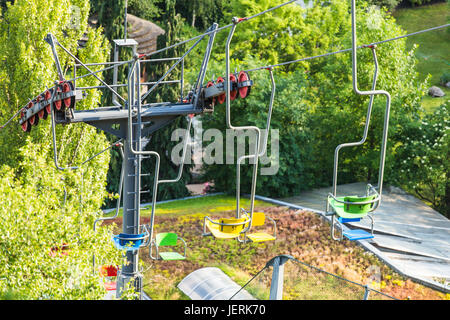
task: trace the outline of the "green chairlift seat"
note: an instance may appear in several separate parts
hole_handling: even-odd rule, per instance
[[[328,202],[335,212],[339,217],[348,219],[361,218],[365,217],[368,213],[372,211],[376,202],[375,200],[378,195],[374,195],[365,197],[354,196],[336,197],[336,199],[331,197],[328,198]],[[343,203],[345,202],[353,202],[357,203],[364,202],[371,202],[366,204],[357,204]]]
[[[369,214],[371,212],[376,209],[376,206],[379,201],[378,194],[367,196],[353,196],[337,197],[335,198],[330,195],[327,200],[333,210],[332,227],[332,238],[336,240],[339,239],[334,236],[335,224],[334,214],[337,216],[337,224],[349,222],[357,222],[369,215],[371,219],[372,223],[371,233],[357,229],[344,231],[341,225],[341,230],[342,234],[340,238],[345,237],[352,241],[357,240],[369,239],[373,238],[373,220]]]
[[[150,253],[150,258],[157,260],[182,260],[186,259],[186,243],[183,238],[179,237],[176,233],[167,232],[165,233],[160,233],[156,234],[155,238],[152,242],[152,246],[155,246],[156,250],[156,258],[153,258]],[[178,243],[179,238],[184,244],[184,255],[174,251],[170,251],[160,252],[160,247],[167,246],[176,246]]]

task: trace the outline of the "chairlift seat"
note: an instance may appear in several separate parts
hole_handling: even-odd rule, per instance
[[[205,221],[206,226],[211,232],[211,233],[215,238],[224,239],[231,239],[239,237],[240,233],[245,227],[244,221],[245,222],[247,218],[222,218],[218,220],[213,220],[214,222],[207,220]]]
[[[333,198],[327,198],[330,205],[334,210],[336,214],[340,217],[350,219],[358,218],[362,218],[366,216],[371,210],[374,206],[375,202],[361,205],[357,204],[354,205],[350,204],[345,204],[338,201],[355,202],[360,202],[371,201],[375,199],[376,195],[366,197],[351,196],[341,197],[337,197],[336,200]]]
[[[276,237],[267,233],[259,232],[255,232],[257,233],[254,233],[247,235],[247,239],[248,238],[254,242],[259,242],[272,241],[276,240]]]
[[[343,233],[344,237],[345,237],[350,240],[353,241],[357,240],[370,239],[374,238],[374,235],[366,231],[359,229],[355,229],[353,230],[344,231]]]
[[[162,260],[170,261],[171,260],[185,260],[186,258],[186,257],[182,255],[177,252],[160,252],[159,255],[160,256]]]
[[[131,251],[138,250],[139,248],[142,244],[146,235],[145,233],[137,234],[129,234],[121,233],[118,235],[113,236],[113,240],[115,245],[117,249],[122,250]]]
[[[168,233],[158,233],[155,237],[155,244],[157,247],[166,246],[173,246],[177,245],[177,240],[180,239],[176,233],[172,233],[166,232]],[[177,252],[167,251],[169,252],[158,252],[158,254],[162,260],[182,260],[186,259],[186,256],[181,254]],[[185,247],[186,249],[186,244]]]
[[[253,242],[259,242],[272,241],[276,240],[275,231],[275,229],[274,229],[274,234],[272,235],[267,233],[261,232],[257,232],[246,235],[246,237],[252,241]],[[262,212],[255,212],[253,213],[252,222],[252,227],[264,226],[266,218],[264,213]],[[275,223],[274,224],[274,228],[275,228],[276,228]]]
[[[118,272],[118,267],[113,265],[104,265],[99,268],[99,272],[101,276],[105,278],[105,280],[103,283],[105,290],[110,291],[115,291],[116,289],[116,281],[114,281],[117,276]]]
[[[105,289],[105,290],[110,291],[115,291],[116,289],[116,281],[111,281],[113,282],[106,282],[103,284]]]

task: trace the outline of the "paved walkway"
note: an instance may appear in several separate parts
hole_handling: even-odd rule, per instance
[[[424,284],[446,292],[450,292],[450,220],[428,206],[421,201],[397,188],[383,188],[382,203],[374,214],[375,223],[374,227],[375,235],[374,239],[358,241],[360,244],[377,255],[382,260],[397,271]],[[311,209],[320,214],[324,214],[326,197],[331,188],[323,188],[302,193],[294,197],[279,199],[283,202],[307,209]],[[364,194],[366,183],[354,183],[338,186],[338,195],[359,195]],[[367,218],[360,222],[346,224],[351,228],[371,229]]]

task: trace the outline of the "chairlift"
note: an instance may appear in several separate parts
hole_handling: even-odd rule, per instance
[[[254,212],[253,217],[251,223],[252,227],[261,227],[266,225],[267,218],[272,224],[273,233],[271,234],[264,232],[259,231],[248,234],[245,231],[243,234],[245,239],[241,242],[257,242],[276,241],[276,224],[275,220],[268,216],[266,216],[264,212]]]
[[[156,260],[186,260],[186,253],[187,245],[184,239],[180,237],[175,233],[171,232],[166,232],[164,233],[160,233],[156,234],[155,239],[152,240],[150,244],[149,255],[151,259]],[[184,250],[183,255],[175,251],[160,251],[162,247],[173,247],[178,245],[180,239],[184,246]],[[152,257],[152,248],[155,247],[156,251],[156,257]]]
[[[360,95],[370,95],[370,99],[366,119],[364,130],[363,137],[359,142],[354,142],[341,144],[336,147],[334,157],[333,186],[333,191],[327,195],[326,210],[326,215],[332,217],[331,230],[331,237],[335,240],[341,241],[344,237],[350,240],[360,240],[373,238],[374,220],[372,214],[379,206],[381,202],[382,187],[389,121],[390,103],[390,97],[389,93],[383,90],[375,90],[378,73],[378,62],[376,52],[376,45],[364,46],[371,49],[375,68],[371,91],[360,91],[357,86],[357,65],[356,42],[356,11],[355,0],[352,0],[352,69],[353,87],[355,92]],[[386,95],[386,108],[383,131],[378,182],[378,187],[376,188],[369,184],[367,184],[365,195],[337,196],[337,177],[339,152],[341,148],[362,145],[366,140],[368,132],[373,104],[374,96],[379,94]],[[354,222],[358,222],[367,216],[371,221],[371,233],[358,229],[345,231],[341,223]],[[335,235],[337,227],[341,232],[340,238]]]

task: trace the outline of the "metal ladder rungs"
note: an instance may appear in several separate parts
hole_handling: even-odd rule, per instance
[[[141,176],[142,177],[150,176],[153,174],[142,174],[138,175],[134,174],[129,174],[126,176],[131,177]]]
[[[150,156],[140,156],[141,161],[143,159],[148,159],[153,157]],[[135,160],[138,158],[132,157],[130,158],[127,159],[129,160]]]
[[[149,193],[152,191],[148,190],[144,190],[139,192],[140,193],[142,194],[143,193]],[[127,194],[136,194],[137,192],[133,192],[135,191],[131,192],[127,192]]]
[[[131,124],[133,125],[143,125],[152,124],[155,122],[151,121],[146,121],[142,122],[135,122]]]

